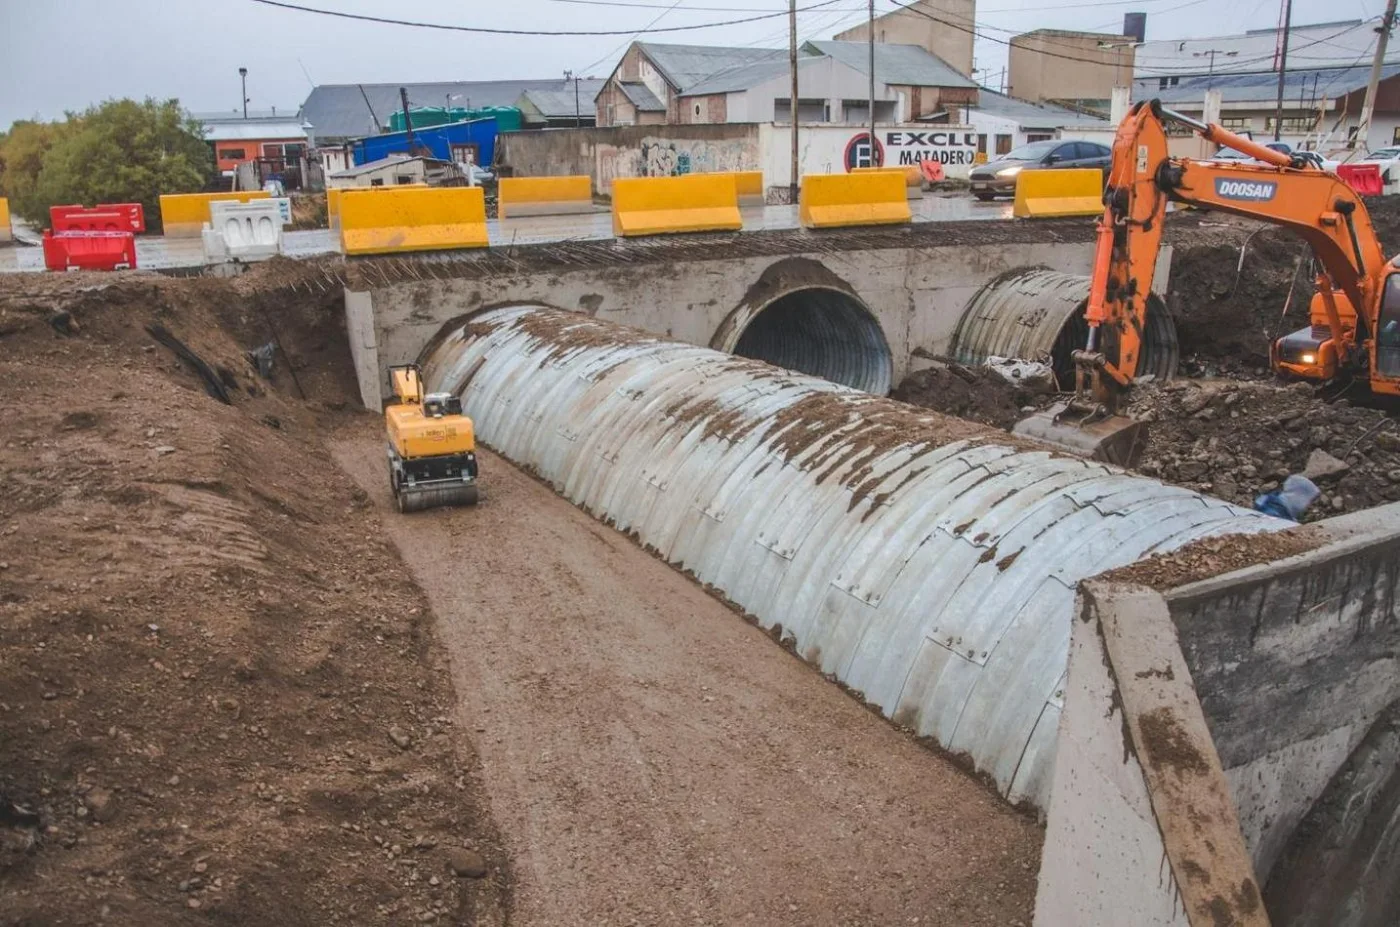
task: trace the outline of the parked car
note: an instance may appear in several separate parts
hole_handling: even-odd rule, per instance
[[[1378,164],[1382,175],[1382,184],[1388,186],[1395,182],[1400,182],[1400,146],[1392,146],[1373,151],[1354,163],[1373,163]]]
[[[1261,143],[1266,147],[1303,161],[1318,169],[1335,172],[1340,162],[1326,158],[1317,152],[1306,150],[1295,150],[1287,143],[1278,140]],[[1219,161],[1235,161],[1257,163],[1256,159],[1242,152],[1229,148],[1222,147],[1213,155],[1212,160]]]
[[[986,164],[973,168],[969,174],[972,193],[980,200],[989,200],[998,195],[1014,195],[1017,175],[1024,169],[1098,168],[1107,176],[1111,166],[1112,153],[1109,147],[1098,143],[1082,141],[1046,140],[1026,144],[1009,152]]]

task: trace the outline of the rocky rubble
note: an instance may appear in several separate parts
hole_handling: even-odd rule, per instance
[[[1324,492],[1311,517],[1322,517],[1400,500],[1400,426],[1383,410],[1353,405],[1346,397],[1327,403],[1317,388],[1308,383],[1176,381],[1158,386],[1144,386],[1135,390],[1128,414],[1149,422],[1148,447],[1138,468],[1142,473],[1248,506],[1258,493],[1274,489],[1290,473],[1308,473]]]

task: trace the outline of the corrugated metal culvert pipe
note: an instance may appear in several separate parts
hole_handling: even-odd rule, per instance
[[[550,483],[567,497],[718,589],[769,628],[780,627],[804,657],[862,694],[886,715],[966,757],[1011,799],[1046,806],[1077,580],[1205,535],[1270,530],[1284,523],[1184,490],[1037,447],[999,432],[713,350],[658,340],[643,333],[567,312],[524,306],[488,311],[438,343],[425,364],[429,388],[459,392],[482,440]]]
[[[1007,273],[986,285],[968,305],[954,333],[950,353],[963,364],[982,364],[990,355],[1051,362],[1061,389],[1074,389],[1074,367],[1070,352],[1085,347],[1088,330],[1085,314],[1090,278],[1041,268],[1022,268]],[[1150,294],[1138,376],[1152,375],[1163,381],[1175,375],[1180,354],[1175,326],[1161,298]]]

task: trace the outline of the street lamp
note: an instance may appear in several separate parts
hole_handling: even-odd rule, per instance
[[[247,107],[248,99],[246,93],[246,77],[248,72],[246,67],[239,67],[238,71],[240,76],[242,91],[242,100],[243,118],[247,120]]]

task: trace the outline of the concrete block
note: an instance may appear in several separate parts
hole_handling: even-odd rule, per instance
[[[271,198],[266,191],[240,191],[242,192],[166,194],[160,195],[160,208],[164,236],[172,238],[191,238],[201,236],[205,224],[211,221],[209,203],[227,201],[245,203],[254,200]]]
[[[742,218],[739,211],[736,182],[732,173],[717,173],[643,178],[617,178],[612,185],[612,209],[614,233],[620,237],[711,231],[735,231],[742,228]]]
[[[13,235],[11,227],[9,204],[7,198],[0,197],[0,244],[5,244],[13,241]]]
[[[592,180],[586,174],[572,176],[524,177],[501,178],[498,188],[499,203],[498,210],[500,218],[594,212],[595,207],[592,200]]]
[[[1102,201],[1103,175],[1098,168],[1084,169],[1061,169],[1023,170],[1017,175],[1012,214],[1018,218],[1045,218],[1101,215],[1105,209]]]
[[[807,228],[820,228],[909,223],[912,217],[906,194],[906,184],[902,171],[877,170],[860,173],[805,175],[802,180],[799,212],[801,224]]]
[[[201,230],[206,260],[212,263],[230,260],[245,262],[264,260],[281,252],[283,231],[282,212],[276,200],[268,199],[249,203],[217,202],[211,204],[211,223]]]
[[[484,193],[480,187],[429,188],[404,185],[365,193],[355,192],[342,195],[340,203],[340,228],[342,249],[348,255],[476,248],[488,246]]]

